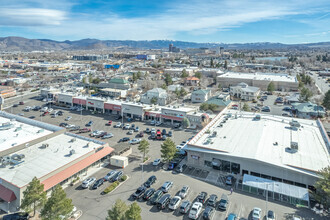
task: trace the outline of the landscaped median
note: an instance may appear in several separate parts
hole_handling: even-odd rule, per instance
[[[103,195],[106,194],[107,194],[113,191],[120,185],[128,179],[128,177],[129,176],[125,175],[124,176],[123,175],[119,181],[116,181],[112,183],[106,188],[104,190],[102,193]]]

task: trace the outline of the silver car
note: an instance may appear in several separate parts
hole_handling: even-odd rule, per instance
[[[105,135],[101,138],[104,139],[110,138],[114,136],[112,133],[109,133]]]
[[[179,195],[182,199],[186,197],[190,190],[190,187],[188,186],[183,186],[179,193]]]
[[[96,178],[94,177],[90,177],[88,178],[83,181],[81,186],[85,189],[90,187],[96,180]]]

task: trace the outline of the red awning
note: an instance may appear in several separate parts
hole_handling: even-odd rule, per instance
[[[15,193],[11,190],[7,188],[0,184],[0,198],[5,201],[7,202],[11,202],[15,200],[16,200],[16,198]]]
[[[44,184],[44,189],[45,191],[51,188],[56,185],[87,167],[95,162],[111,153],[114,149],[110,147],[104,147],[103,149],[80,161],[65,169],[58,173],[43,181],[42,184]]]

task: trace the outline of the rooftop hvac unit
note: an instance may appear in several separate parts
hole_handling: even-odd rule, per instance
[[[294,150],[298,150],[298,142],[291,142],[291,149]]]
[[[300,123],[298,121],[294,120],[292,120],[289,124],[293,127],[298,127],[299,128],[300,127]]]
[[[73,138],[69,141],[74,142],[76,141],[76,138]]]
[[[49,144],[45,143],[43,144],[42,144],[40,148],[43,149],[47,148],[48,146],[49,148]]]
[[[23,159],[24,157],[25,159],[25,155],[23,154],[13,154],[11,157],[12,160],[16,160],[19,161]]]
[[[75,150],[71,149],[73,150],[70,150],[70,156],[74,154],[75,154]]]

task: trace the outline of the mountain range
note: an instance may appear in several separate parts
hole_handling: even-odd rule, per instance
[[[109,49],[124,47],[128,48],[151,49],[164,49],[168,48],[169,44],[173,44],[174,46],[182,49],[193,48],[208,48],[223,47],[226,49],[297,49],[320,48],[330,48],[330,42],[326,42],[302,44],[293,44],[271,43],[267,42],[253,43],[235,43],[231,44],[217,43],[200,43],[180,41],[162,40],[143,41],[123,40],[109,40],[87,39],[72,41],[67,40],[65,41],[58,41],[47,39],[29,39],[21,37],[11,37],[4,37],[0,38],[0,51],[29,51],[64,50],[86,50]]]

